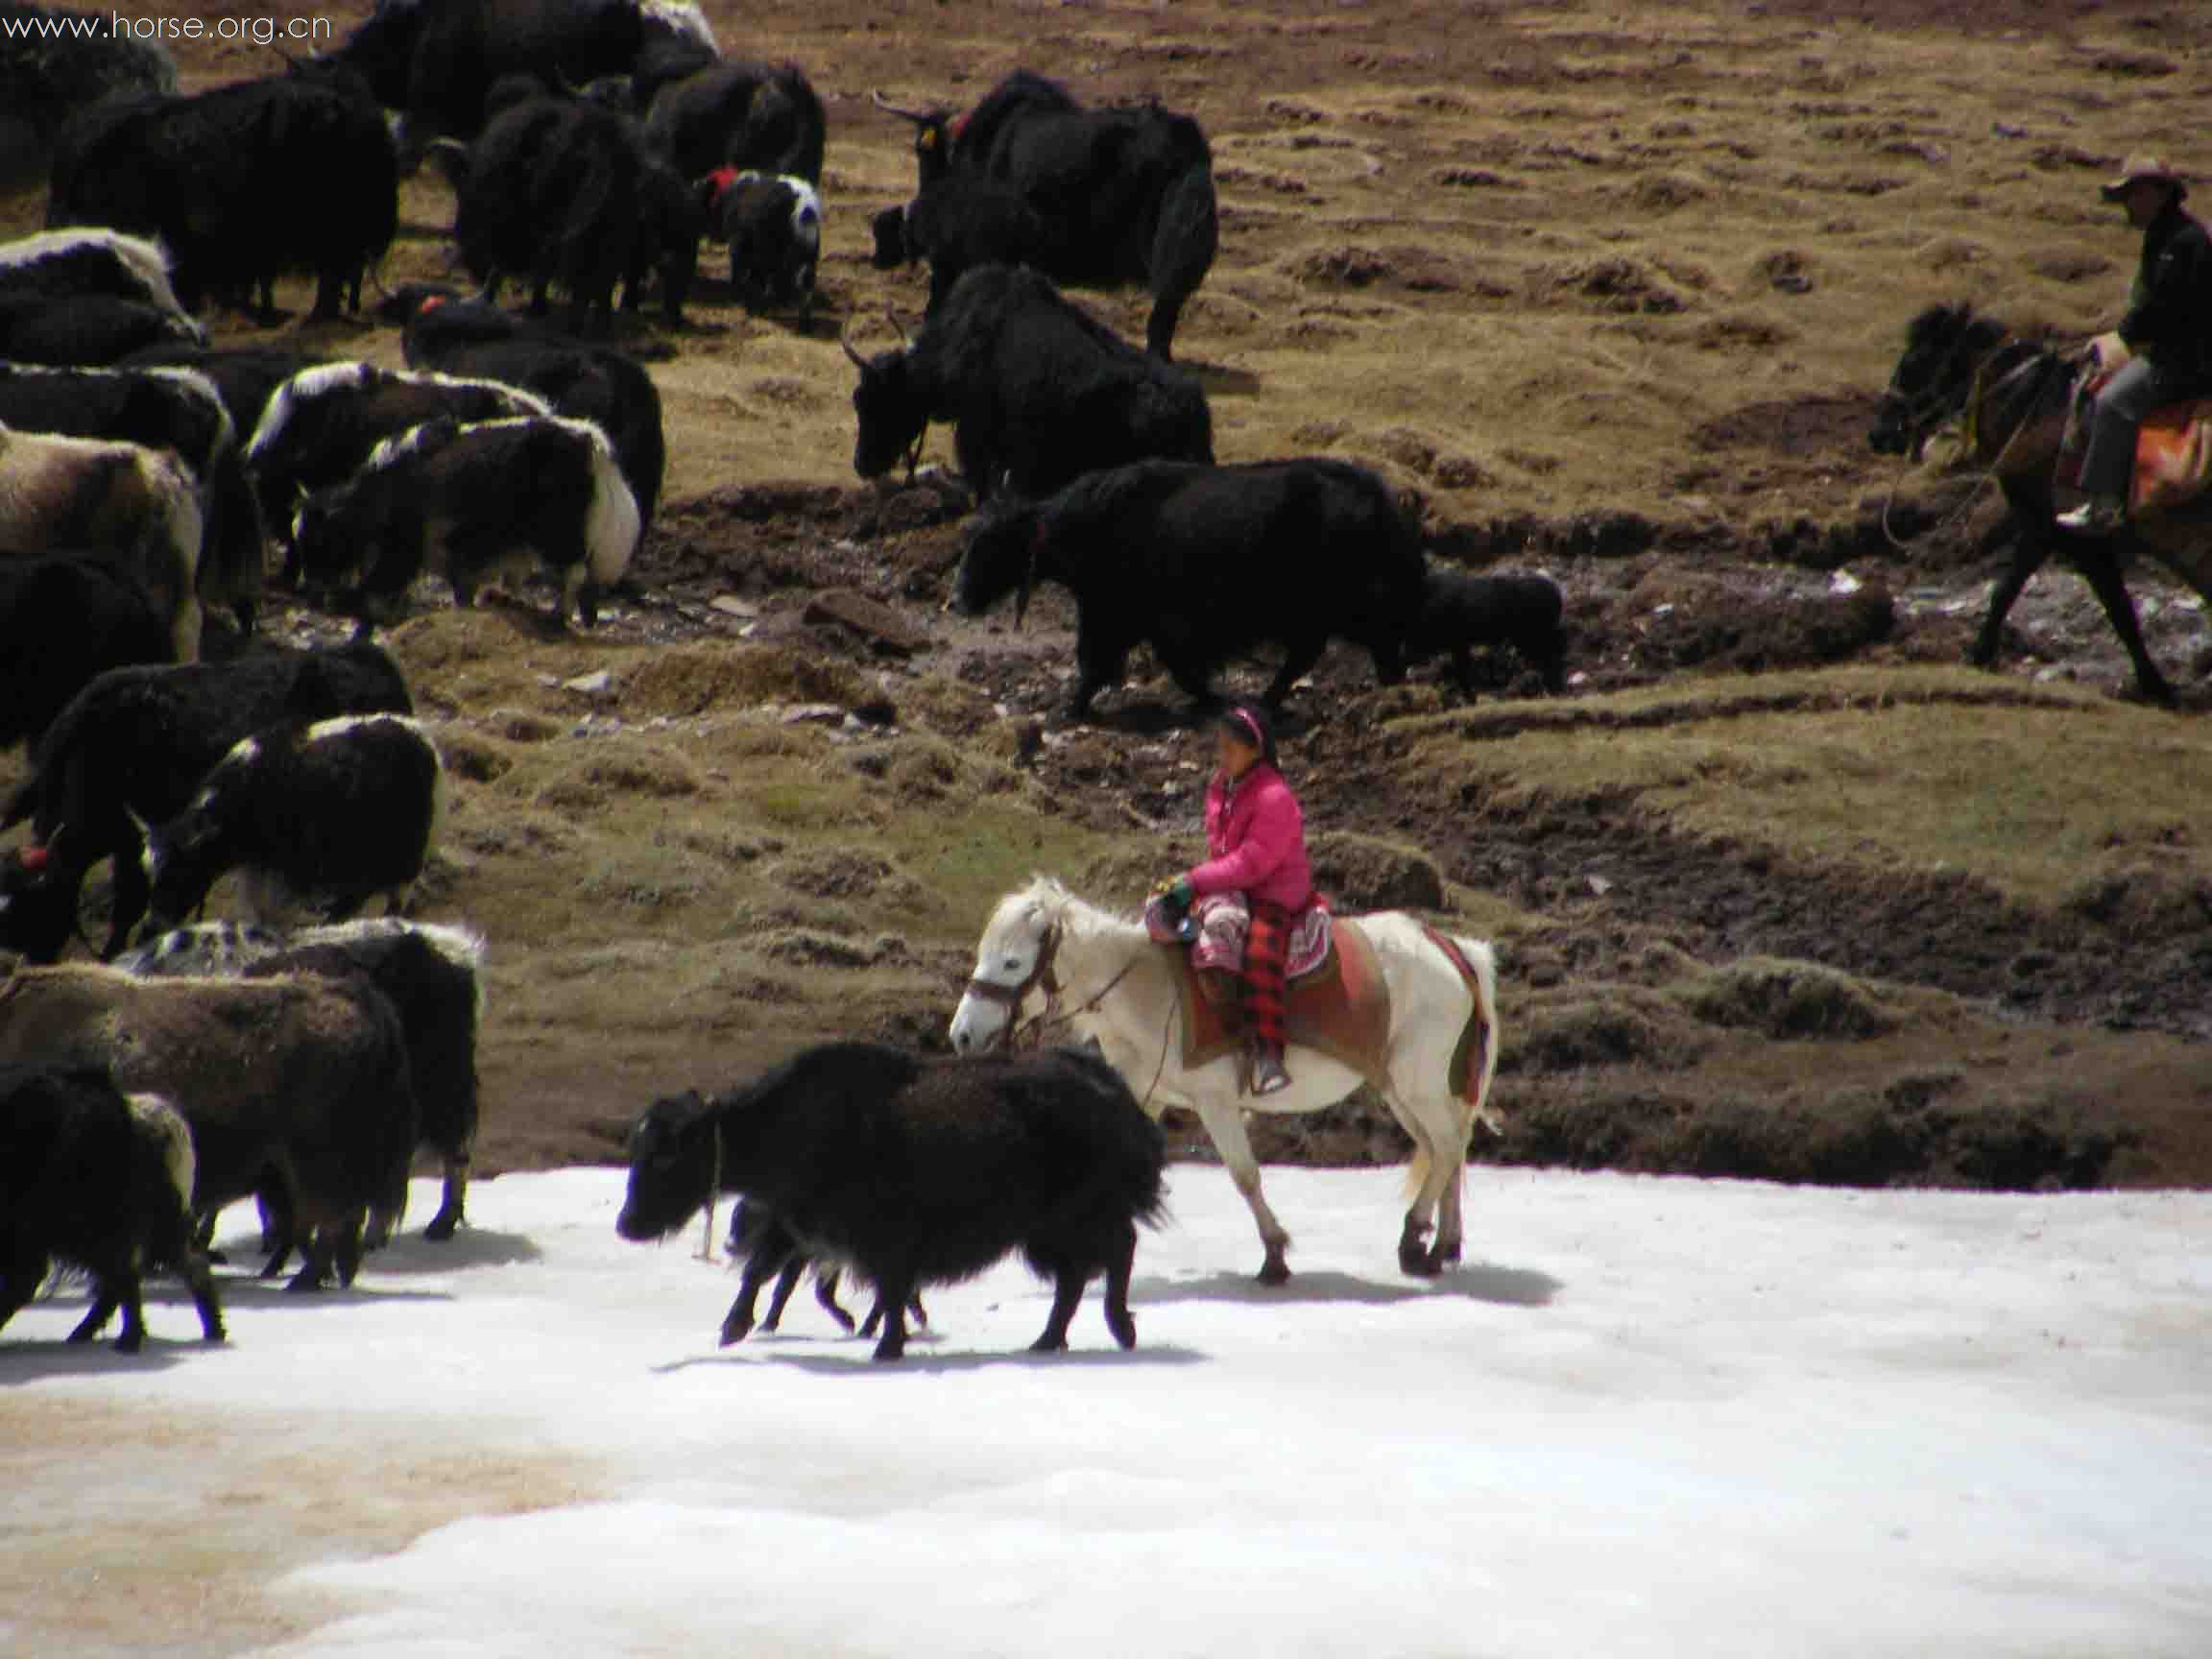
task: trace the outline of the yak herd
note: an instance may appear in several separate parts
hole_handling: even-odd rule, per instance
[[[665,0],[384,0],[342,45],[265,77],[185,95],[159,51],[121,41],[0,42],[12,138],[45,169],[49,228],[0,248],[0,744],[27,746],[29,770],[0,817],[25,835],[0,858],[0,947],[22,961],[0,987],[0,1323],[28,1301],[59,1260],[92,1276],[86,1340],[121,1308],[124,1348],[141,1342],[140,1275],[184,1274],[209,1340],[223,1334],[206,1255],[216,1212],[252,1196],[264,1214],[264,1277],[302,1257],[292,1289],[345,1284],[398,1224],[413,1159],[435,1153],[446,1181],[429,1239],[461,1226],[476,1122],[482,943],[400,914],[437,847],[445,772],[400,672],[373,638],[427,573],[467,606],[483,584],[550,575],[556,623],[592,622],[652,527],[666,465],[661,403],[649,373],[612,341],[615,313],[653,301],[679,325],[705,239],[728,245],[732,289],[748,307],[812,313],[825,235],[825,106],[799,66],[727,60],[696,9]],[[1279,703],[1335,637],[1361,645],[1386,682],[1412,659],[1507,644],[1555,690],[1564,676],[1560,593],[1548,581],[1431,571],[1410,509],[1376,473],[1328,458],[1218,465],[1203,380],[1173,360],[1177,325],[1215,257],[1220,227],[1210,148],[1196,120],[1152,104],[1087,108],[1058,83],[1018,70],[966,112],[875,102],[913,125],[917,192],[871,220],[876,265],[928,264],[928,302],[914,337],[872,356],[854,349],[856,472],[885,482],[942,421],[978,511],[952,599],[972,613],[1052,581],[1077,601],[1075,718],[1146,643],[1186,692],[1205,700],[1217,667],[1264,644],[1285,654],[1267,696]],[[1103,1275],[1111,1334],[1135,1342],[1127,1297],[1137,1229],[1159,1215],[1165,1142],[1120,1075],[1084,1052],[963,1063],[835,1043],[731,1093],[659,1100],[637,1123],[623,1237],[665,1237],[725,1190],[744,1195],[730,1237],[750,1263],[722,1340],[751,1330],[759,1288],[777,1279],[771,1324],[809,1262],[830,1310],[840,1265],[873,1286],[878,1358],[898,1358],[922,1291],[1018,1253],[1055,1288],[1040,1348],[1061,1348],[1086,1283]],[[358,311],[397,231],[399,184],[428,160],[454,189],[453,245],[477,292],[410,283],[378,308],[403,325],[404,372],[277,347],[210,347],[199,317],[212,305],[273,319],[279,277],[312,276],[315,319]],[[306,651],[252,637],[268,581],[301,589],[359,624],[347,646]],[[1128,343],[1061,290],[1137,285],[1153,296],[1144,346]],[[240,920],[193,924],[225,875],[236,875]],[[84,934],[88,878],[109,866],[103,944]],[[506,282],[526,291],[526,315],[497,305]]]

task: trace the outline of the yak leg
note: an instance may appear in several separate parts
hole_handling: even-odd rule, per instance
[[[2078,559],[2080,570],[2100,602],[2132,664],[2137,693],[2147,700],[2170,704],[2174,699],[2173,689],[2152,659],[2142,635],[2135,608],[2114,559],[2106,549],[2097,549]]]
[[[1087,1283],[1087,1275],[1079,1269],[1063,1263],[1056,1268],[1054,1299],[1045,1331],[1031,1346],[1031,1351],[1042,1353],[1066,1351],[1068,1344],[1068,1333]]]
[[[1209,1096],[1197,1107],[1200,1119],[1228,1168],[1256,1223],[1265,1253],[1258,1282],[1266,1285],[1286,1284],[1291,1274],[1286,1259],[1290,1238],[1271,1210],[1262,1194],[1260,1166],[1252,1152],[1238,1102],[1233,1098],[1225,1100]]]
[[[204,1259],[192,1251],[181,1265],[181,1272],[191,1291],[203,1333],[203,1341],[218,1344],[226,1339],[226,1333],[211,1274]]]
[[[326,271],[319,274],[316,299],[308,322],[335,321],[340,316],[345,291],[345,279],[343,271]]]
[[[784,1265],[778,1276],[768,1313],[760,1328],[768,1332],[776,1332],[780,1327],[781,1317],[807,1266],[806,1260],[795,1254]]]
[[[902,1358],[907,1340],[905,1310],[915,1289],[912,1270],[902,1264],[885,1272],[878,1281],[878,1304],[884,1313],[882,1333],[872,1358],[878,1362],[895,1361]]]
[[[854,1320],[839,1302],[837,1294],[841,1276],[839,1270],[832,1268],[826,1271],[818,1270],[815,1281],[815,1298],[819,1307],[830,1316],[846,1334],[851,1334],[855,1329]]]
[[[1079,682],[1067,710],[1070,719],[1084,720],[1089,718],[1094,701],[1099,690],[1121,682],[1125,669],[1126,650],[1108,643],[1083,630],[1079,619],[1076,651]]]
[[[863,1337],[873,1335],[880,1326],[884,1311],[883,1302],[879,1294],[858,1332]],[[922,1297],[917,1293],[909,1297],[906,1306],[907,1314],[916,1324],[926,1327],[930,1323]]]
[[[268,1258],[258,1275],[262,1279],[274,1279],[280,1273],[298,1242],[298,1233],[291,1194],[288,1188],[280,1183],[273,1187],[266,1186],[256,1195],[261,1211],[264,1228],[262,1246]]]
[[[119,1281],[108,1274],[95,1274],[93,1298],[86,1314],[69,1334],[65,1341],[74,1344],[88,1343],[98,1336],[124,1300],[116,1287]]]
[[[1148,275],[1155,301],[1147,323],[1147,349],[1163,361],[1171,360],[1173,339],[1183,308],[1202,281],[1214,257],[1218,242],[1218,210],[1214,180],[1208,167],[1189,168],[1165,193],[1148,263]]]
[[[444,1185],[440,1209],[424,1229],[423,1238],[430,1241],[442,1242],[450,1240],[465,1218],[466,1192],[472,1160],[465,1155],[447,1155],[444,1163]]]
[[[1284,662],[1265,694],[1264,701],[1270,709],[1280,709],[1298,681],[1309,675],[1319,662],[1325,651],[1327,642],[1325,637],[1300,639],[1289,642]],[[1399,673],[1393,657],[1390,668],[1385,669],[1382,650],[1376,652],[1378,673],[1389,684]]]
[[[748,1258],[739,1291],[725,1319],[719,1334],[719,1346],[729,1346],[742,1340],[755,1327],[757,1297],[763,1285],[798,1255],[796,1240],[780,1223],[771,1222]]]
[[[1136,1327],[1128,1303],[1137,1241],[1136,1227],[1132,1223],[1125,1228],[1125,1237],[1118,1242],[1116,1252],[1108,1264],[1104,1298],[1106,1322],[1118,1344],[1124,1350],[1136,1347]]]

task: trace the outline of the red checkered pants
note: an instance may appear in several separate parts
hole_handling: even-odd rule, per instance
[[[1244,1007],[1248,1034],[1262,1043],[1280,1048],[1285,1045],[1285,965],[1294,915],[1286,907],[1254,901],[1250,906],[1250,924],[1242,966]]]

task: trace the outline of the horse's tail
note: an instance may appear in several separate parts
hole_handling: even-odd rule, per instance
[[[1425,927],[1428,938],[1451,963],[1468,988],[1475,1001],[1451,1060],[1449,1082],[1459,1109],[1458,1121],[1462,1146],[1477,1121],[1502,1132],[1503,1120],[1489,1102],[1501,1043],[1495,952],[1487,942],[1450,935]],[[1408,1192],[1419,1192],[1431,1168],[1426,1150],[1417,1144],[1408,1170]]]

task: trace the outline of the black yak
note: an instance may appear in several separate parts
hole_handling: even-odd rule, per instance
[[[1211,414],[1202,389],[1186,373],[1130,346],[1033,270],[990,266],[970,272],[908,346],[866,358],[845,347],[861,376],[853,396],[857,420],[854,469],[864,479],[881,476],[921,439],[931,420],[953,423],[960,469],[980,501],[1005,489],[1020,496],[1048,493],[1092,470],[1152,457],[1200,463],[1213,461]]]
[[[1384,684],[1401,679],[1405,644],[1419,616],[1424,568],[1417,528],[1382,479],[1360,468],[1328,458],[1211,467],[1154,461],[1091,473],[1050,498],[996,509],[975,526],[955,579],[954,603],[977,615],[1008,594],[1052,581],[1072,590],[1078,607],[1078,680],[1068,713],[1082,719],[1099,688],[1121,682],[1129,651],[1147,642],[1179,685],[1195,700],[1210,701],[1213,671],[1264,641],[1280,644],[1286,655],[1265,696],[1276,706],[1319,661],[1330,638],[1348,638],[1368,650]]]
[[[826,118],[820,98],[798,65],[719,61],[657,91],[645,121],[646,145],[691,180],[725,167],[791,176],[820,186],[826,144]]]
[[[1420,618],[1408,641],[1409,661],[1448,654],[1458,685],[1465,696],[1476,694],[1472,651],[1478,647],[1509,646],[1553,695],[1565,690],[1566,634],[1563,625],[1563,596],[1555,583],[1540,575],[1475,575],[1431,566],[1426,573]]]
[[[616,1227],[626,1239],[657,1239],[681,1228],[718,1186],[772,1212],[774,1249],[754,1254],[746,1275],[752,1287],[782,1268],[790,1249],[853,1264],[876,1286],[885,1319],[875,1358],[895,1361],[905,1349],[907,1303],[921,1286],[963,1282],[1015,1251],[1055,1286],[1052,1310],[1035,1350],[1062,1350],[1086,1284],[1103,1273],[1107,1325],[1121,1347],[1134,1347],[1137,1332],[1126,1302],[1140,1223],[1156,1223],[1163,1208],[1164,1138],[1117,1072],[1094,1054],[1070,1049],[982,1061],[932,1060],[874,1044],[837,1043],[811,1048],[738,1091],[704,1097],[695,1093],[656,1101],[632,1131],[629,1191]],[[749,1327],[751,1294],[742,1292],[721,1330],[724,1344],[741,1339]]]
[[[947,109],[907,110],[877,98],[879,106],[915,123],[920,189],[953,176],[979,178],[1010,188],[1046,222],[1046,275],[1070,287],[1145,286],[1155,298],[1146,331],[1149,350],[1167,359],[1183,308],[1211,267],[1218,243],[1218,210],[1210,146],[1196,120],[1151,104],[1085,109],[1062,84],[1018,69],[961,118]]]
[[[91,1308],[67,1340],[89,1342],[120,1306],[124,1325],[115,1347],[123,1353],[137,1353],[145,1340],[140,1274],[149,1267],[172,1267],[187,1278],[205,1341],[221,1342],[225,1333],[211,1275],[192,1241],[191,1209],[196,1155],[184,1118],[157,1094],[125,1094],[104,1069],[0,1067],[0,1327],[33,1298],[56,1259],[88,1270],[95,1282]]]

